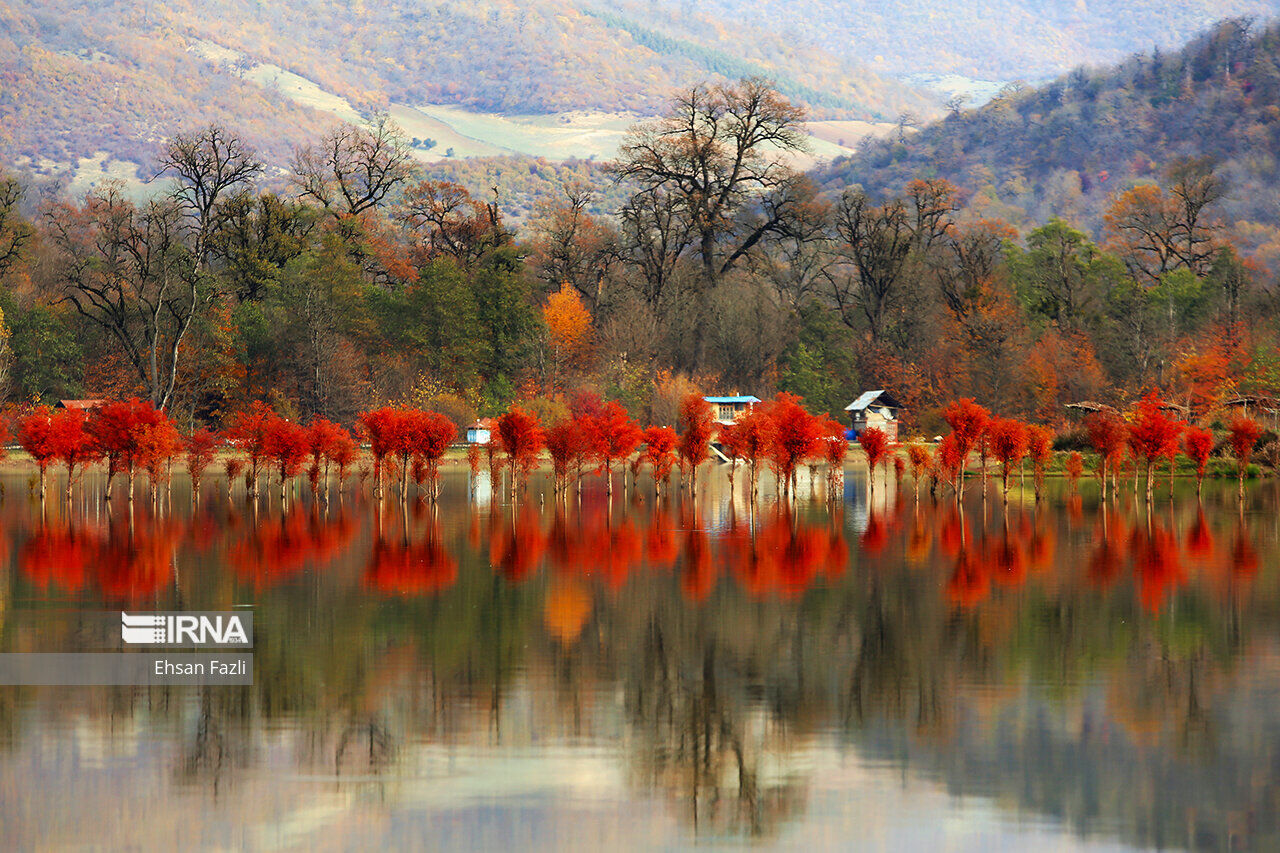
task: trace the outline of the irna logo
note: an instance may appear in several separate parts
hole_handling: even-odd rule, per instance
[[[224,646],[251,647],[252,617],[247,613],[156,613],[134,614],[121,612],[121,637],[125,644],[193,646]]]

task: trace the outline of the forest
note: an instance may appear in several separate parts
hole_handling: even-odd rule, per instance
[[[1196,420],[1229,419],[1222,405],[1242,396],[1269,398],[1280,394],[1271,271],[1227,226],[1224,213],[1235,188],[1210,157],[1173,159],[1146,181],[1109,194],[1100,239],[1058,217],[1022,229],[996,218],[944,178],[917,177],[896,197],[873,198],[856,185],[825,195],[778,152],[804,149],[803,110],[761,79],[695,86],[672,100],[663,116],[632,128],[617,161],[604,167],[623,203],[613,217],[594,213],[592,187],[572,179],[517,232],[508,226],[498,194],[476,197],[456,183],[422,176],[400,131],[385,116],[362,126],[337,125],[294,156],[286,190],[265,189],[263,160],[235,131],[215,125],[172,135],[155,167],[167,190],[139,203],[109,184],[78,199],[49,199],[27,217],[20,183],[6,178],[0,197],[0,306],[4,313],[6,398],[18,406],[81,397],[142,398],[185,427],[219,427],[258,400],[300,423],[319,417],[352,427],[360,413],[387,404],[447,412],[457,426],[519,405],[550,425],[562,419],[580,392],[619,402],[642,427],[674,425],[680,401],[691,393],[795,394],[812,413],[836,415],[862,390],[888,387],[903,404],[905,430],[932,436],[951,400],[969,397],[998,414],[1060,427],[1081,400],[1123,409],[1154,389]]]
[[[1221,215],[1243,241],[1259,246],[1273,241],[1280,216],[1274,193],[1280,110],[1280,24],[1236,19],[1222,21],[1178,50],[1136,54],[1115,66],[1091,69],[1082,67],[1037,87],[1009,83],[992,102],[971,110],[955,99],[945,119],[883,141],[869,140],[856,155],[838,159],[814,176],[829,191],[858,183],[873,193],[897,193],[917,177],[940,177],[956,183],[987,216],[1006,219],[1022,229],[1058,216],[1097,236],[1112,195],[1136,183],[1155,183],[1171,161],[1182,158],[1213,156],[1233,191],[1223,197]]]
[[[255,64],[269,64],[312,81],[327,97],[343,99],[362,116],[396,105],[448,104],[479,111],[537,115],[578,110],[656,114],[676,81],[763,74],[784,81],[792,98],[812,97],[824,116],[890,120],[903,110],[926,116],[940,111],[934,99],[839,53],[728,20],[714,20],[694,10],[612,3],[608,10],[586,9],[562,0],[516,3],[494,0],[465,4],[402,2],[376,3],[299,0],[273,4],[184,0],[142,6],[17,0],[0,7],[0,162],[40,173],[104,152],[111,158],[145,166],[147,157],[158,156],[162,137],[191,121],[233,126],[273,167],[286,165],[293,147],[315,139],[333,117],[325,103],[296,98],[248,73]]]

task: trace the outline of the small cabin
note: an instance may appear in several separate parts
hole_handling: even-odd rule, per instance
[[[486,445],[490,443],[493,421],[486,419],[477,421],[468,427],[466,431],[466,441],[470,444]]]
[[[901,405],[883,389],[863,393],[844,409],[850,413],[852,430],[855,438],[865,429],[875,428],[885,432],[891,442],[898,441],[898,427]]]
[[[738,396],[712,396],[704,397],[705,401],[711,405],[715,419],[718,424],[729,424],[734,422],[744,413],[750,410],[757,404],[761,402],[760,398],[750,395],[740,395]]]

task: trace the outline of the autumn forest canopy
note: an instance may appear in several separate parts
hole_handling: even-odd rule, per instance
[[[1274,291],[1280,218],[1268,217],[1258,182],[1271,145],[1243,130],[1234,150],[1171,135],[1149,157],[1088,186],[1089,204],[1014,208],[973,169],[945,169],[965,159],[961,129],[1024,113],[1051,96],[1087,118],[1084,102],[1100,105],[1112,77],[1138,75],[1163,92],[1152,113],[1217,115],[1222,106],[1202,104],[1210,88],[1230,92],[1242,105],[1230,118],[1280,114],[1280,88],[1265,85],[1277,30],[1253,31],[1227,23],[1170,60],[1133,60],[1111,73],[1003,98],[915,133],[908,127],[851,161],[812,176],[791,165],[808,147],[804,108],[761,77],[696,85],[676,93],[657,118],[636,123],[602,174],[612,203],[600,214],[601,186],[573,175],[517,229],[509,224],[500,190],[480,193],[423,172],[404,133],[383,113],[362,124],[334,124],[294,150],[282,178],[232,124],[171,129],[154,165],[156,193],[140,200],[109,181],[79,197],[40,197],[12,177],[0,186],[0,304],[4,312],[6,396],[16,403],[88,396],[147,399],[186,426],[216,427],[261,399],[286,416],[354,425],[357,414],[389,403],[439,411],[457,424],[519,404],[549,424],[560,420],[578,391],[618,401],[643,425],[674,424],[679,401],[690,393],[796,394],[811,411],[836,414],[863,389],[892,388],[911,431],[939,431],[947,403],[965,396],[999,413],[1058,426],[1069,403],[1087,400],[1124,408],[1153,389],[1202,420],[1239,395],[1280,396]],[[1090,132],[1080,144],[1104,153],[1123,144]],[[1018,179],[1042,189],[1048,185],[1028,164]]]

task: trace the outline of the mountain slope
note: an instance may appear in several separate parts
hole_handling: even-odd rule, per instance
[[[832,191],[855,183],[881,193],[898,192],[912,177],[945,176],[973,194],[979,209],[1015,221],[1040,222],[1055,214],[1083,224],[1096,224],[1111,192],[1137,181],[1156,180],[1171,159],[1209,155],[1217,159],[1231,189],[1223,205],[1229,217],[1280,224],[1280,186],[1277,157],[1280,152],[1280,23],[1255,30],[1238,21],[1226,21],[1173,54],[1134,57],[1113,68],[1096,72],[1075,72],[1039,88],[1009,93],[981,108],[952,115],[907,137],[870,144],[851,158],[841,158],[816,173],[818,181]]]
[[[955,0],[942,4],[926,0],[702,0],[699,7],[705,12],[817,43],[837,53],[854,52],[876,70],[902,74],[923,72],[950,73],[990,79],[1035,79],[1055,75],[1079,66],[1121,61],[1127,54],[1154,49],[1175,49],[1204,29],[1222,18],[1249,16],[1264,18],[1280,14],[1280,0],[1073,0]]]
[[[766,33],[673,10],[659,14],[623,3],[581,8],[566,0],[444,2],[341,0],[182,0],[146,4],[76,0],[7,0],[0,8],[0,162],[38,170],[105,152],[106,158],[142,159],[163,133],[213,120],[243,131],[273,163],[282,163],[295,144],[312,138],[338,114],[361,115],[399,105],[447,105],[506,114],[552,114],[576,109],[650,115],[659,110],[673,89],[704,80],[755,74],[776,78],[790,97],[809,104],[817,117],[890,121],[903,111],[931,113],[937,104],[898,81],[884,79],[828,52]],[[265,66],[288,80],[283,84],[256,73]]]

